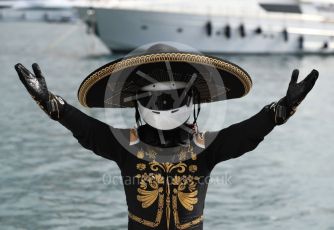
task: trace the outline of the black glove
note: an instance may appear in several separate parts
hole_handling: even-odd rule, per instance
[[[299,72],[296,68],[292,74],[291,81],[290,81],[286,96],[284,97],[276,103],[271,103],[273,104],[268,105],[268,109],[272,112],[274,120],[277,125],[280,125],[286,122],[295,112],[299,104],[303,101],[306,96],[311,90],[315,84],[315,83],[318,78],[319,74],[317,70],[313,70],[305,79],[298,83],[297,83]]]
[[[65,101],[60,97],[55,95],[48,91],[47,85],[44,77],[37,63],[34,63],[32,66],[33,72],[34,70],[35,75],[33,74],[21,64],[19,63],[15,65],[15,68],[21,81],[28,91],[32,97],[36,102],[49,117],[55,120],[59,120],[60,119],[64,109]]]

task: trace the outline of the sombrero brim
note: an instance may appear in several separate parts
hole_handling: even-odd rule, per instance
[[[198,74],[193,86],[196,87],[200,94],[200,103],[205,103],[229,99],[242,97],[248,93],[252,86],[252,82],[248,73],[237,65],[218,58],[191,53],[175,52],[172,53],[164,53],[150,54],[134,56],[116,60],[101,67],[90,74],[81,84],[78,91],[78,99],[83,106],[90,107],[100,107],[119,108],[134,107],[135,103],[132,99],[138,90],[145,85],[152,83],[152,81],[169,81],[171,76],[167,70],[161,70],[166,68],[167,61],[172,71],[173,80],[189,82],[194,72]],[[141,73],[148,77],[137,76]]]

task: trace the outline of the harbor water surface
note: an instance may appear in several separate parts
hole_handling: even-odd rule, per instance
[[[117,127],[134,127],[134,111],[129,110],[125,117],[120,115],[119,111],[106,112],[102,109],[85,109],[78,102],[76,95],[80,83],[91,71],[121,56],[111,54],[94,35],[87,35],[83,24],[53,24],[8,22],[0,24],[0,164],[0,229],[127,229],[127,209],[122,185],[118,179],[120,172],[115,163],[101,158],[80,146],[69,131],[56,122],[49,119],[32,100],[19,80],[13,66],[19,62],[30,67],[33,62],[38,62],[46,76],[49,89],[64,98],[70,103],[90,115]],[[259,111],[263,106],[284,96],[293,68],[300,68],[300,80],[314,68],[319,70],[321,76],[314,89],[300,107],[294,117],[281,127],[275,128],[255,150],[238,158],[219,164],[212,172],[212,182],[209,186],[205,208],[204,229],[318,229],[334,230],[334,135],[334,107],[334,56],[252,55],[220,56],[236,63],[248,71],[252,77],[254,85],[249,95],[241,99],[217,103],[204,107],[200,119],[200,129],[216,130],[246,119]]]

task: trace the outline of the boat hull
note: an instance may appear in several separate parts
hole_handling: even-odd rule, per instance
[[[320,53],[329,54],[334,52],[334,25],[330,23],[323,23],[316,21],[304,22],[289,20],[289,23],[274,18],[238,17],[210,16],[198,14],[180,13],[136,10],[127,9],[105,8],[95,8],[96,25],[101,39],[113,52],[126,52],[137,48],[146,44],[166,41],[170,41],[185,44],[201,52],[208,53],[247,53],[251,54],[282,53]],[[230,36],[226,36],[226,26],[230,26]],[[211,33],[209,35],[207,25],[209,21],[211,28]],[[244,26],[244,36],[243,36],[239,25]],[[287,34],[282,33],[285,28],[287,30]],[[256,29],[261,28],[261,33]]]

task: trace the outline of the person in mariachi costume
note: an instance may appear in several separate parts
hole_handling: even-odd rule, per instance
[[[148,48],[145,52],[116,60],[96,70],[85,79],[79,88],[78,97],[81,104],[86,107],[135,108],[136,126],[130,129],[117,129],[86,115],[66,102],[65,100],[49,91],[39,66],[35,63],[32,67],[34,75],[21,64],[14,66],[22,82],[35,101],[49,116],[70,130],[81,145],[102,157],[116,162],[121,171],[123,178],[133,178],[132,183],[124,183],[128,212],[128,228],[137,230],[146,229],[203,229],[203,214],[205,198],[210,174],[213,168],[219,163],[242,155],[254,149],[275,126],[285,123],[295,112],[298,106],[313,87],[318,77],[318,73],[315,69],[303,80],[297,84],[298,70],[293,71],[286,95],[278,101],[264,106],[258,113],[246,120],[217,131],[199,132],[196,123],[201,104],[242,97],[250,91],[252,82],[248,73],[236,65],[218,58],[191,52],[183,52],[171,46],[163,44],[157,44]]]

